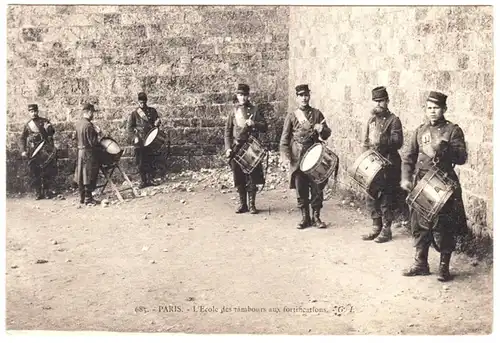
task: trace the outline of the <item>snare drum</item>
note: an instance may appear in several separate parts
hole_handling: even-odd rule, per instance
[[[446,203],[457,188],[457,184],[447,176],[448,175],[435,166],[434,165],[423,177],[409,194],[406,200],[407,204],[414,210],[418,212],[422,217],[430,223],[433,223]]]
[[[315,143],[305,153],[300,163],[300,170],[309,176],[316,184],[320,184],[327,180],[334,172],[338,167],[339,160],[337,155],[329,148],[325,144],[319,143]]]
[[[33,152],[30,158],[30,163],[36,163],[40,168],[44,168],[51,162],[55,159],[57,153],[57,149],[52,145],[47,142],[48,141],[42,140],[37,146]]]
[[[123,151],[117,143],[116,141],[111,138],[107,137],[102,137],[99,143],[102,149],[99,155],[99,161],[101,165],[111,165],[119,161],[123,153]]]
[[[234,159],[238,164],[242,170],[245,174],[250,174],[262,161],[266,154],[266,150],[260,143],[257,139],[252,136],[251,135],[244,144],[237,152],[234,157]]]
[[[144,140],[144,147],[148,147],[152,149],[153,150],[157,150],[161,149],[164,144],[166,140],[165,134],[157,127],[155,127],[149,131]]]
[[[388,160],[375,150],[367,150],[359,156],[352,166],[348,169],[348,173],[355,183],[361,187],[370,197],[375,198],[384,180],[384,169],[391,164]]]

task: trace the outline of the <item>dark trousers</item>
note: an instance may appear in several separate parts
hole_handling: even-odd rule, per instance
[[[392,192],[382,191],[373,199],[367,196],[366,203],[367,207],[370,213],[372,219],[377,219],[382,218],[382,222],[392,222],[393,218],[393,213],[392,208],[393,198],[392,200],[393,195]]]
[[[82,203],[85,201],[93,200],[92,191],[96,188],[90,185],[83,185],[83,182],[80,182],[78,186],[79,186],[80,202]]]
[[[149,148],[145,147],[135,147],[135,155],[136,165],[138,166],[138,170],[141,176],[141,181],[146,182],[148,178],[153,178],[155,169],[155,161],[156,155],[154,151]]]
[[[52,187],[54,179],[56,175],[56,163],[57,162],[53,161],[44,168],[42,168],[34,161],[28,164],[30,184],[30,188],[38,194],[42,194],[43,190],[47,191]]]
[[[242,170],[240,166],[233,159],[231,162],[231,168],[233,172],[233,180],[235,188],[245,188],[249,191],[256,190],[257,185],[265,183],[262,164],[260,164],[249,174],[245,174]]]
[[[318,210],[323,207],[323,190],[326,185],[327,181],[326,181],[321,184],[317,184],[312,181],[306,174],[299,170],[295,172],[295,186],[297,198],[298,208],[306,208],[310,205],[312,209]],[[309,199],[309,192],[311,196]]]
[[[431,245],[433,238],[442,253],[451,253],[455,250],[456,242],[456,235],[449,223],[443,223],[432,230],[427,229],[427,225],[422,225],[418,214],[414,211],[412,211],[411,221],[412,233],[414,240],[414,246],[423,249],[427,249]]]

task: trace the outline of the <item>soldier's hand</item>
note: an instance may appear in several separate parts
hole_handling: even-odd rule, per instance
[[[323,129],[323,124],[316,124],[315,123],[314,128],[318,133],[321,133]]]
[[[232,152],[232,149],[227,149],[225,153],[225,155],[228,159],[229,158]]]
[[[249,126],[254,126],[255,124],[255,122],[253,120],[249,119],[246,120],[246,125]]]
[[[409,192],[412,190],[412,183],[408,180],[402,180],[400,185],[402,189],[403,189]]]
[[[162,121],[158,118],[154,123],[155,126],[158,127],[160,126],[161,122]]]
[[[22,157],[27,157],[27,152],[25,151],[24,150],[21,154]]]
[[[139,138],[137,137],[135,137],[133,142],[135,143],[133,144],[138,144],[139,142]]]

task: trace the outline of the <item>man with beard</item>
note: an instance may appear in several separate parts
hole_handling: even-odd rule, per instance
[[[259,132],[263,133],[267,131],[267,122],[256,106],[250,103],[249,98],[250,87],[245,84],[239,84],[236,91],[236,101],[228,116],[225,128],[225,155],[229,158],[233,157],[238,151],[247,141],[250,135],[258,139]],[[233,173],[234,186],[237,188],[239,196],[239,206],[235,213],[244,213],[250,211],[251,214],[259,213],[255,205],[257,185],[264,184],[264,178],[262,164],[260,162],[250,174],[245,174],[235,160],[232,158],[230,162]],[[247,192],[248,194],[248,204],[247,201]]]
[[[372,89],[372,100],[377,103],[368,121],[363,148],[366,150],[371,149],[376,151],[392,163],[384,171],[384,176],[383,180],[379,186],[379,190],[375,198],[367,197],[366,204],[371,216],[373,222],[372,227],[372,231],[368,234],[362,236],[362,240],[373,240],[378,243],[382,243],[387,242],[392,239],[392,234],[391,227],[393,219],[393,203],[399,189],[401,170],[401,158],[398,151],[403,145],[403,136],[401,120],[388,109],[389,99],[388,93],[385,87],[380,86]]]
[[[302,216],[302,220],[297,224],[297,229],[304,229],[313,225],[322,229],[326,228],[326,224],[320,219],[320,211],[323,206],[323,190],[326,185],[327,181],[319,185],[314,182],[304,173],[300,169],[300,163],[305,152],[314,144],[320,142],[320,138],[325,141],[331,134],[331,130],[325,122],[325,118],[321,111],[309,105],[310,97],[310,90],[307,84],[302,84],[295,87],[298,108],[293,113],[289,113],[285,119],[282,135],[280,141],[280,146],[281,158],[285,168],[289,170],[290,176],[290,189],[296,189],[298,206],[301,210]],[[313,214],[311,219],[309,206],[311,206]]]
[[[455,249],[457,235],[464,233],[466,229],[466,219],[461,188],[457,175],[454,170],[454,166],[465,164],[468,156],[463,131],[459,126],[445,119],[444,114],[447,109],[446,101],[448,96],[439,92],[431,91],[426,101],[426,113],[428,121],[417,128],[412,138],[409,150],[404,158],[401,187],[410,192],[413,186],[412,178],[415,177],[415,184],[426,174],[433,165],[448,175],[450,179],[454,181],[457,187],[438,215],[436,222],[430,223],[415,211],[411,211],[411,227],[416,251],[414,264],[402,274],[405,276],[429,275],[428,254],[431,243],[435,241],[440,251],[440,260],[438,280],[443,282],[451,280],[449,265],[452,253]]]
[[[136,163],[138,167],[141,179],[140,188],[148,187],[153,185],[152,179],[153,180],[155,156],[155,152],[151,150],[152,149],[144,145],[144,141],[149,131],[155,127],[160,127],[161,121],[156,110],[156,109],[147,105],[147,94],[141,91],[138,95],[138,103],[139,107],[130,114],[128,120],[127,127],[134,146]]]
[[[38,104],[30,104],[27,111],[30,113],[31,119],[25,126],[21,135],[20,141],[21,153],[21,157],[31,157],[28,163],[30,182],[30,186],[35,190],[35,199],[38,200],[45,198],[51,198],[52,194],[50,191],[51,181],[54,179],[56,171],[56,162],[55,158],[42,168],[36,158],[32,158],[32,155],[39,144],[43,141],[52,147],[54,146],[53,136],[55,131],[49,120],[39,116]]]

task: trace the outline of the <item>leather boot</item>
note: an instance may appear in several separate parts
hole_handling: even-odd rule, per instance
[[[391,222],[385,222],[380,233],[375,239],[374,241],[377,243],[384,243],[389,241],[392,240]]]
[[[439,274],[437,279],[442,282],[446,282],[451,280],[453,278],[452,277],[449,271],[449,265],[451,257],[451,253],[441,253],[440,256]]]
[[[39,200],[44,199],[44,196],[42,186],[37,186],[35,190],[35,200]]]
[[[237,214],[248,212],[247,197],[247,192],[245,188],[246,187],[240,187],[238,188],[239,200],[240,204],[236,211]]]
[[[318,228],[322,229],[326,228],[326,224],[320,219],[320,209],[313,209],[312,224]]]
[[[93,198],[92,191],[88,189],[86,189],[85,192],[85,202],[83,202],[87,205],[95,205],[99,204],[99,202]]]
[[[302,219],[300,223],[298,223],[296,228],[299,229],[304,229],[310,226],[311,224],[311,220],[310,215],[309,206],[305,206],[307,207],[301,208],[302,215]]]
[[[403,276],[429,275],[430,274],[428,262],[428,258],[429,246],[425,247],[426,248],[418,247],[416,248],[415,259],[414,263],[407,271],[403,272]]]
[[[364,240],[372,240],[376,238],[380,233],[382,229],[382,219],[380,218],[374,218],[373,220],[372,229],[371,233],[363,235],[362,238]]]
[[[249,210],[251,214],[257,214],[258,212],[258,211],[255,206],[256,194],[256,190],[252,188],[252,189],[248,191],[249,206]]]
[[[140,172],[141,180],[141,182],[138,188],[141,189],[147,187],[148,187],[148,182],[146,173],[142,172]]]

